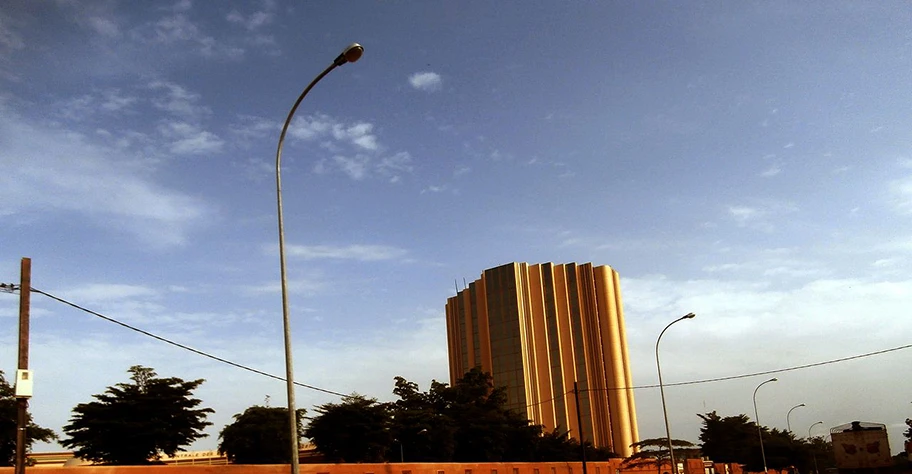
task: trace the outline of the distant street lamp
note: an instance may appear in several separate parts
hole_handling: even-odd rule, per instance
[[[818,421],[810,426],[808,429],[808,438],[810,441],[811,437],[811,431],[813,427],[819,424],[823,424],[825,422],[821,421]]]
[[[787,413],[787,429],[790,433],[791,432],[790,423],[790,418],[789,418],[792,411],[797,408],[807,406],[803,403],[800,404],[795,406],[790,409]]]
[[[779,381],[776,377],[763,382],[756,387],[753,393],[753,403],[755,411],[755,418],[758,428],[758,432],[760,444],[762,461],[763,461],[764,472],[768,472],[764,448],[762,432],[762,428],[760,422],[757,408],[756,397],[757,392],[761,386],[767,383]]]
[[[672,467],[672,474],[678,474],[677,465],[675,460],[670,432],[670,427],[664,393],[664,388],[660,363],[659,352],[659,344],[664,333],[674,324],[683,320],[695,318],[695,313],[689,313],[668,324],[661,332],[657,339],[655,348],[656,360],[661,398],[669,452],[669,456]]]
[[[813,445],[812,447],[812,454],[814,462],[814,472],[815,474],[819,474],[816,453],[817,452],[813,451]],[[810,426],[808,429],[808,440],[810,443],[811,437],[811,429],[815,426],[819,424],[823,424],[823,421],[818,421]]]
[[[292,118],[301,102],[311,89],[324,77],[335,68],[349,62],[356,62],[363,55],[363,47],[356,42],[349,46],[321,73],[306,87],[292,107],[285,121],[279,138],[276,155],[276,185],[280,264],[285,356],[287,395],[291,441],[291,474],[299,474],[299,452],[297,422],[294,395],[294,382],[287,283],[281,184],[281,159],[284,140]]]

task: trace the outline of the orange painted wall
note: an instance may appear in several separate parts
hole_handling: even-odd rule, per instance
[[[301,474],[582,474],[582,466],[578,461],[568,463],[413,463],[373,464],[301,464],[300,469]],[[28,468],[26,472],[37,472],[41,474],[239,474],[285,474],[290,471],[288,465],[224,465],[216,466],[194,465],[166,465],[164,466],[96,466]],[[622,459],[587,463],[587,474],[655,474],[656,470],[653,466],[634,469],[622,467]],[[699,460],[686,460],[684,474],[703,474],[703,463]],[[740,466],[732,465],[729,472],[733,474],[741,474]],[[14,474],[14,468],[0,468],[0,474]],[[717,473],[724,474],[724,469],[720,470],[723,465],[716,465]]]

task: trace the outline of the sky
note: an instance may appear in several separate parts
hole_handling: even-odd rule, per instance
[[[299,107],[284,146],[282,173],[295,381],[330,390],[392,400],[393,377],[400,375],[426,389],[432,380],[448,381],[445,300],[485,269],[513,261],[608,264],[620,273],[633,378],[637,387],[656,384],[655,343],[665,325],[689,311],[698,315],[666,331],[661,343],[663,378],[669,384],[771,371],[908,346],[912,331],[912,14],[907,2],[384,2],[194,1],[154,2],[10,0],[0,10],[0,283],[18,283],[20,258],[32,258],[32,287],[165,338],[267,373],[284,375],[274,158],[281,125],[298,95],[351,42],[365,46],[362,60],[335,69],[316,86]],[[245,371],[156,340],[38,294],[32,294],[30,359],[35,381],[31,409],[37,423],[61,433],[75,406],[127,378],[130,365],[152,366],[160,376],[207,380],[194,394],[215,411],[205,437],[189,449],[214,449],[221,429],[250,405],[285,406],[285,382]],[[912,415],[912,347],[817,367],[666,388],[672,437],[698,442],[701,413],[754,416],[753,390],[770,376],[779,378],[756,394],[760,423],[804,435],[819,420],[813,435],[854,420],[887,424],[892,452],[901,451],[904,420]],[[18,296],[0,292],[0,367],[9,378],[16,370]],[[635,389],[641,439],[665,436],[657,388]],[[299,387],[298,408],[340,400],[332,394]],[[36,451],[62,449],[44,443]]]

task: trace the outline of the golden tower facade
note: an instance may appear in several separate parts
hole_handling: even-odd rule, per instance
[[[484,271],[480,278],[447,300],[446,310],[449,364],[451,384],[475,366],[492,374],[495,386],[506,386],[509,408],[527,412],[529,420],[550,430],[558,428],[578,440],[581,428],[585,440],[626,457],[632,454],[631,444],[639,441],[627,346],[618,273],[608,266],[545,263],[532,265],[514,262]],[[574,381],[579,386],[579,408],[574,396]],[[577,409],[583,426],[577,422]]]

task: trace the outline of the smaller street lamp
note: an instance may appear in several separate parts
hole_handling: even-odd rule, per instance
[[[813,451],[813,446],[812,449],[812,455],[814,462],[814,472],[815,474],[819,474],[816,452]],[[819,424],[823,424],[823,421],[818,421],[810,426],[808,429],[808,440],[810,443],[811,437],[811,431],[813,427]]]
[[[773,382],[777,382],[779,380],[776,378],[772,378],[763,382],[756,387],[753,393],[753,401],[755,412],[755,418],[757,425],[760,444],[762,461],[763,461],[764,472],[768,474],[768,471],[763,441],[762,430],[762,425],[760,424],[756,400],[756,394],[760,387],[767,383]]]
[[[807,406],[803,403],[800,404],[795,406],[790,409],[787,413],[787,428],[789,432],[791,432],[790,423],[790,419],[789,419],[791,412],[797,408]]]

